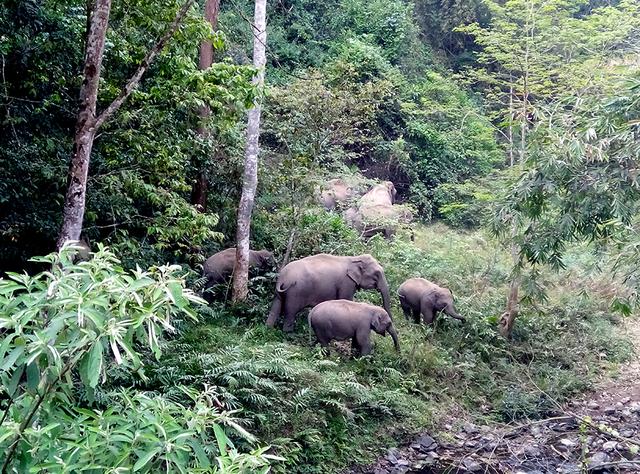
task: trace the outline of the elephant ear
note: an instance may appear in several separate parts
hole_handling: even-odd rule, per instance
[[[351,279],[358,285],[362,282],[364,261],[360,260],[353,260],[352,263],[347,270],[347,276]]]

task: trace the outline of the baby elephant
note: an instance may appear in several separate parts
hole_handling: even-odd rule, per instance
[[[423,278],[414,278],[406,280],[399,288],[398,293],[401,306],[405,316],[409,320],[412,316],[415,323],[419,323],[421,314],[425,324],[431,324],[435,320],[437,313],[441,311],[450,316],[463,322],[466,320],[456,313],[453,303],[453,296],[450,290],[439,286]]]
[[[327,347],[330,341],[352,339],[352,347],[361,355],[367,355],[371,353],[372,347],[370,339],[370,331],[373,330],[384,337],[388,331],[392,338],[396,351],[399,351],[399,344],[396,330],[388,313],[382,308],[368,304],[341,299],[322,302],[314,307],[310,312],[308,317],[310,328],[314,331],[317,341],[323,347]]]

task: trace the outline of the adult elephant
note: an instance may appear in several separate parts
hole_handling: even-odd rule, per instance
[[[375,185],[364,195],[363,195],[359,202],[359,207],[361,208],[369,206],[382,205],[386,205],[390,206],[394,204],[396,200],[397,191],[393,183],[389,181],[386,181]]]
[[[377,289],[382,296],[384,308],[391,318],[389,289],[382,266],[369,254],[357,256],[337,256],[326,254],[319,254],[294,261],[285,266],[281,271],[276,284],[276,294],[266,324],[271,327],[275,326],[280,315],[284,315],[283,331],[289,332],[293,330],[296,316],[300,311],[309,306],[314,306],[324,301],[340,299],[352,300],[355,293],[358,289]]]
[[[453,295],[449,289],[441,287],[434,283],[422,278],[412,278],[405,281],[398,289],[398,294],[403,312],[407,319],[413,318],[415,323],[419,323],[421,314],[423,320],[426,325],[433,323],[438,313],[442,312],[463,322],[466,320],[456,312],[453,302]]]
[[[413,220],[413,215],[411,211],[408,207],[401,205],[381,205],[364,206],[360,209],[350,208],[344,214],[345,222],[354,228],[365,238],[369,238],[376,234],[381,233],[387,238],[390,238],[395,232],[398,227],[408,224]]]
[[[335,210],[354,196],[354,191],[342,178],[336,178],[328,181],[320,196],[320,202],[326,210]]]
[[[207,280],[205,284],[205,289],[224,282],[232,275],[235,266],[236,258],[236,248],[232,247],[219,252],[209,257],[203,265],[203,273]],[[249,266],[252,270],[265,271],[275,264],[275,260],[272,252],[265,250],[250,250],[249,259]]]

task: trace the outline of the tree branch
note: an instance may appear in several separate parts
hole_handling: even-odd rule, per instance
[[[176,15],[171,25],[164,34],[147,53],[134,74],[129,80],[116,99],[104,110],[96,118],[94,127],[96,130],[115,113],[132,93],[138,85],[142,77],[152,63],[165,46],[169,39],[174,35],[189,9],[195,2],[195,0],[187,0],[180,9]]]

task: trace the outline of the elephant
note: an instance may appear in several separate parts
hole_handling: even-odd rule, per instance
[[[207,280],[205,284],[205,289],[210,288],[217,284],[221,283],[228,279],[231,275],[235,266],[236,258],[236,248],[232,247],[219,252],[209,257],[203,264],[203,273]],[[265,271],[275,264],[275,260],[272,252],[265,250],[254,251],[250,249],[249,262],[250,269],[255,269],[261,272]]]
[[[389,289],[382,266],[369,254],[357,256],[337,256],[326,254],[318,254],[288,263],[281,271],[276,284],[276,294],[266,323],[269,327],[274,327],[280,315],[284,314],[283,331],[288,332],[293,331],[296,316],[300,311],[309,306],[314,306],[325,301],[339,299],[352,300],[355,293],[358,289],[377,289],[381,294],[385,311],[391,316]]]
[[[450,290],[439,286],[423,278],[412,278],[405,281],[398,289],[398,294],[403,312],[408,321],[413,317],[414,323],[419,323],[421,314],[425,324],[428,325],[434,322],[438,312],[443,312],[448,315],[465,323],[465,318],[459,315],[455,309],[453,303],[453,296]]]
[[[334,210],[342,204],[346,202],[354,196],[354,191],[342,178],[336,178],[328,181],[320,196],[320,202],[326,210]]]
[[[386,181],[382,183],[374,185],[366,194],[362,196],[359,202],[359,206],[360,208],[377,205],[387,205],[391,206],[395,203],[397,192],[393,183],[389,181]]]
[[[88,261],[92,258],[91,255],[91,249],[88,243],[85,239],[69,241],[66,243],[73,246],[73,249],[70,255],[72,256],[71,259],[72,263],[77,264],[81,262]]]
[[[380,205],[367,206],[360,209],[351,208],[346,211],[344,215],[345,221],[361,233],[364,238],[369,238],[378,233],[383,233],[388,239],[394,234],[397,227],[401,225],[410,223],[413,219],[413,215],[410,209],[405,206],[399,205]]]
[[[369,304],[342,299],[321,302],[310,311],[308,318],[309,326],[315,334],[317,343],[326,348],[331,340],[341,341],[351,339],[353,348],[362,356],[371,354],[372,346],[370,338],[371,329],[384,337],[388,332],[393,340],[396,351],[400,351],[397,332],[389,315],[383,308]]]

